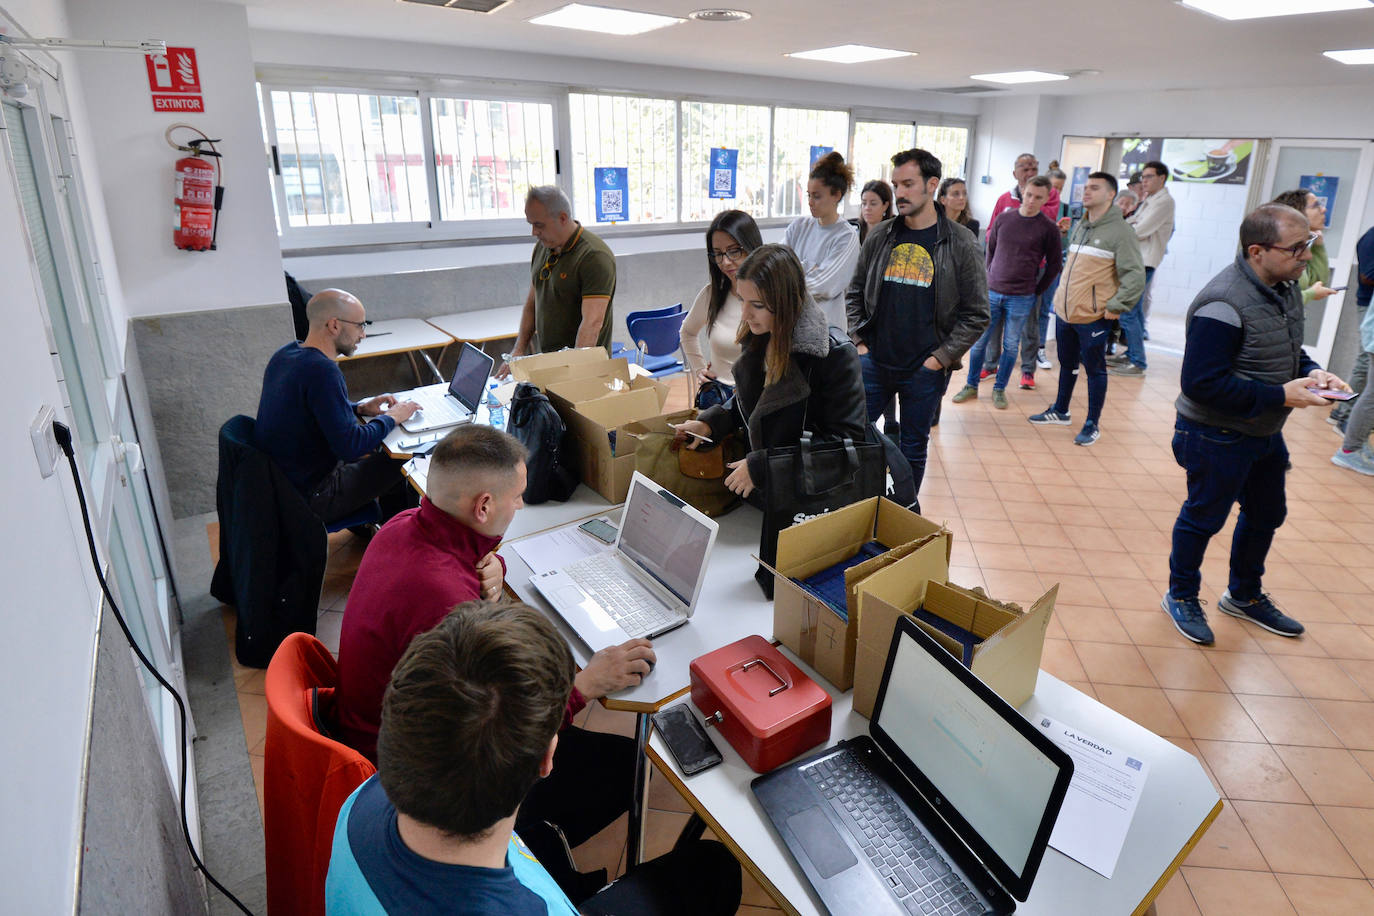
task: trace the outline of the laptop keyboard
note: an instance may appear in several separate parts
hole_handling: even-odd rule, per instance
[[[567,567],[564,571],[611,616],[630,637],[639,637],[654,633],[683,619],[680,612],[666,606],[648,590],[630,578],[626,570],[608,552],[587,558]]]
[[[427,392],[413,395],[413,399],[420,405],[423,422],[427,425],[436,425],[446,423],[458,423],[468,418],[470,414],[456,399],[448,396],[447,392]]]
[[[806,778],[827,798],[850,814],[862,831],[854,834],[864,852],[909,913],[948,916],[956,914],[984,914],[985,908],[898,802],[882,781],[872,773],[861,757],[846,750],[802,770]]]

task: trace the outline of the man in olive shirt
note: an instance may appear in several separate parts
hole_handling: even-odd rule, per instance
[[[531,259],[531,282],[512,356],[517,357],[534,352],[550,352],[569,347],[602,346],[609,351],[611,342],[612,308],[616,279],[615,259],[608,246],[571,217],[571,204],[562,190],[554,186],[533,187],[526,197],[525,212],[537,242]],[[502,366],[497,375],[508,375],[508,367]]]

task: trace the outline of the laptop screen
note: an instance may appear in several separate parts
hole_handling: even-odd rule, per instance
[[[618,548],[687,605],[692,604],[713,538],[713,529],[709,520],[703,520],[683,508],[681,502],[670,494],[665,498],[651,481],[636,474],[632,482],[622,520]]]
[[[494,358],[470,344],[464,343],[459,355],[455,371],[448,390],[459,402],[471,412],[475,412],[486,387],[487,382],[494,364]]]
[[[1032,726],[907,618],[899,623],[897,643],[872,721],[874,736],[903,771],[980,856],[1004,885],[1021,899],[1014,886],[1021,882],[1027,895],[1073,769],[1065,754],[1035,733]],[[999,868],[956,821],[960,817],[1007,868]],[[1008,867],[1016,881],[1005,880]]]

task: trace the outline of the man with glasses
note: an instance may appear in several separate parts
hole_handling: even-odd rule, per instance
[[[1152,279],[1167,250],[1167,245],[1174,231],[1175,202],[1165,186],[1168,176],[1168,167],[1160,161],[1150,161],[1141,170],[1141,183],[1145,196],[1128,218],[1138,238],[1146,272],[1146,286],[1136,307],[1122,314],[1119,322],[1127,347],[1126,355],[1109,358],[1109,373],[1126,377],[1139,377],[1145,373],[1147,366],[1144,342],[1147,338],[1146,323],[1150,302]]]
[[[365,308],[355,296],[340,289],[326,289],[314,295],[306,305],[309,331],[304,341],[287,343],[274,354],[266,367],[255,427],[255,444],[273,459],[326,525],[355,513],[385,493],[383,512],[388,517],[412,504],[401,471],[404,462],[390,458],[380,447],[384,437],[419,408],[413,401],[399,402],[390,394],[352,403],[337,358],[352,355],[366,335]]]
[[[1161,604],[1185,638],[1207,646],[1214,641],[1199,600],[1202,559],[1210,538],[1222,529],[1234,504],[1241,505],[1232,540],[1228,589],[1218,601],[1221,611],[1284,637],[1301,636],[1304,626],[1285,614],[1261,588],[1261,578],[1272,539],[1285,517],[1285,477],[1288,455],[1281,431],[1291,409],[1323,406],[1331,402],[1313,391],[1350,389],[1341,379],[1319,367],[1303,350],[1303,308],[1298,283],[1316,240],[1305,215],[1285,205],[1265,204],[1246,216],[1240,227],[1240,255],[1200,291],[1187,312],[1185,348],[1172,452],[1187,474],[1187,496],[1173,529],[1169,588]]]
[[[538,186],[529,190],[525,205],[526,218],[537,241],[531,259],[531,283],[511,357],[575,347],[603,346],[609,353],[613,319],[612,304],[616,283],[615,258],[606,243],[571,217],[571,204],[564,192],[556,186]],[[510,368],[503,364],[496,374],[505,378]]]

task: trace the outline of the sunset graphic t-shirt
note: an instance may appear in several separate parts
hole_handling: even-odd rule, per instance
[[[934,320],[934,267],[933,254],[938,233],[938,224],[921,230],[912,230],[899,221],[883,277],[884,281],[873,320],[863,332],[873,362],[884,368],[896,371],[914,371],[936,348],[938,341]]]

